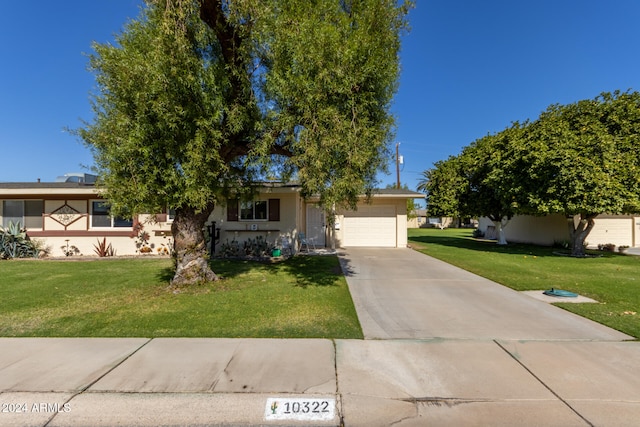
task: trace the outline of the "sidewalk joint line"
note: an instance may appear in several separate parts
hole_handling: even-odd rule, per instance
[[[95,380],[71,395],[63,404],[63,406],[69,403],[79,395],[84,394],[87,390],[114,370],[121,365],[144,347],[154,339],[149,337],[149,339],[132,352],[115,365],[109,369]],[[56,417],[59,413],[54,413],[46,422],[42,427],[47,427]]]
[[[593,423],[592,423],[575,409],[563,398],[550,387],[530,369],[521,361],[517,358],[500,343],[494,339],[494,343],[504,351],[533,377],[573,412],[578,416],[590,426],[595,427]]]
[[[340,424],[338,425],[344,426],[344,418],[342,404],[342,397],[340,393],[338,371],[338,364],[337,357],[338,359],[337,348],[337,344],[336,339],[331,339],[334,351],[334,362],[335,384],[336,408],[338,413],[338,417]]]

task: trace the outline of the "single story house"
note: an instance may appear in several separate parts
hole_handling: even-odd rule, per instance
[[[408,228],[422,228],[427,226],[428,222],[427,213],[427,209],[414,209],[412,217],[408,221]]]
[[[505,237],[508,242],[521,243],[530,243],[548,246],[558,243],[569,241],[569,231],[566,217],[561,214],[542,216],[534,216],[522,215],[513,217],[504,229]],[[636,247],[640,246],[640,216],[626,215],[600,215],[595,218],[595,225],[586,239],[587,247],[596,248],[600,245],[613,244],[617,246],[623,246]],[[493,222],[487,218],[480,218],[478,230],[490,235],[493,230]]]
[[[301,233],[304,233],[309,243],[318,247],[347,247],[352,246],[407,247],[407,219],[406,202],[408,198],[425,198],[422,194],[406,190],[388,189],[377,190],[368,203],[363,197],[356,210],[336,210],[333,223],[329,222],[324,210],[318,206],[318,200],[302,198],[299,184],[264,183],[253,201],[230,200],[215,207],[206,225],[214,225],[219,234],[218,246],[234,240],[240,242],[260,236],[273,246],[291,245],[294,251],[299,248]],[[98,243],[104,239],[111,244],[117,255],[131,255],[145,252],[164,253],[172,246],[171,234],[172,210],[152,215],[141,215],[133,220],[110,216],[108,202],[102,198],[92,182],[68,182],[0,183],[0,224],[6,227],[10,221],[23,223],[30,238],[42,240],[52,256],[71,254],[93,256]],[[142,231],[146,238],[139,238]]]

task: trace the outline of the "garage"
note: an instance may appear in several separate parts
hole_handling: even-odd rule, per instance
[[[348,247],[361,247],[365,246],[376,247],[396,247],[397,243],[397,227],[396,206],[392,205],[360,205],[357,211],[349,211],[344,213],[343,238],[343,246]]]
[[[586,239],[590,244],[590,246],[595,247],[599,244],[608,244],[634,246],[636,242],[634,240],[634,218],[629,216],[617,216],[617,217],[601,215],[595,218],[595,225],[589,234]]]

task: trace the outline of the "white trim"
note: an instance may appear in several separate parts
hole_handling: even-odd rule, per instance
[[[108,202],[103,199],[89,199],[89,229],[94,230],[124,230],[133,228],[133,221],[131,221],[131,225],[123,226],[115,226],[115,217],[109,214],[108,216],[110,220],[110,226],[93,226],[94,212],[94,203],[98,203],[107,204]],[[94,215],[103,217],[104,215]]]

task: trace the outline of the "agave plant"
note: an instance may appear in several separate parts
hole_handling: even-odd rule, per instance
[[[107,244],[106,240],[106,236],[101,242],[98,238],[98,242],[97,245],[94,245],[94,252],[100,257],[106,257],[115,256],[115,250],[112,246],[111,243]]]
[[[9,258],[18,258],[37,257],[38,251],[33,243],[29,239],[24,228],[21,227],[21,223],[19,222],[14,223],[10,221],[7,227],[0,227],[0,258],[6,259]]]

